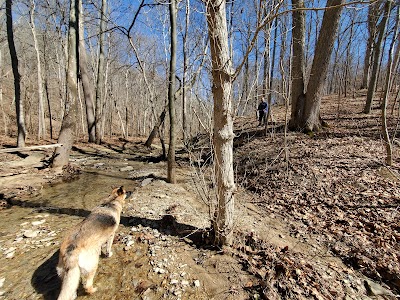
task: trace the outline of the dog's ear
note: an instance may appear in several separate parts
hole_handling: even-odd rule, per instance
[[[117,195],[119,196],[125,194],[126,193],[123,186],[120,186],[117,191]]]

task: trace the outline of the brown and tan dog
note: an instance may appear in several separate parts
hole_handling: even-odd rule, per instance
[[[88,295],[93,293],[98,289],[93,287],[93,281],[98,265],[102,245],[106,244],[106,256],[111,257],[112,253],[111,248],[116,230],[117,230],[120,222],[120,216],[125,200],[130,197],[131,192],[127,192],[122,186],[118,188],[115,188],[103,204],[93,209],[89,216],[79,224],[71,229],[63,241],[60,248],[59,261],[57,267],[57,271],[62,280],[62,285],[58,300],[70,300],[75,299],[81,276],[83,286]]]

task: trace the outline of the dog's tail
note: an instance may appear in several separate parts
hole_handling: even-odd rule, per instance
[[[62,284],[60,293],[57,300],[72,300],[78,297],[76,293],[79,285],[80,279],[80,270],[77,259],[74,254],[70,256],[63,259],[65,260],[60,261],[57,267],[57,271],[59,275],[62,279]]]

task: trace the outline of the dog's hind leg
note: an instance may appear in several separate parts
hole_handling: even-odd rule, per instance
[[[94,252],[90,252],[82,253],[80,257],[80,267],[82,276],[82,280],[83,286],[86,292],[86,293],[91,294],[97,291],[97,288],[94,288],[93,285],[94,278],[97,270],[99,259],[99,252],[97,251],[92,251]]]
[[[95,268],[88,273],[85,279],[84,286],[84,290],[85,288],[86,293],[91,294],[97,291],[97,288],[93,287],[94,276],[95,276],[97,269],[97,265],[96,268]]]

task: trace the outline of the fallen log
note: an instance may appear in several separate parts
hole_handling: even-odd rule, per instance
[[[28,151],[44,149],[61,147],[63,145],[61,144],[52,144],[48,145],[43,145],[24,147],[12,148],[8,148],[0,149],[0,153],[17,152],[24,151]]]

